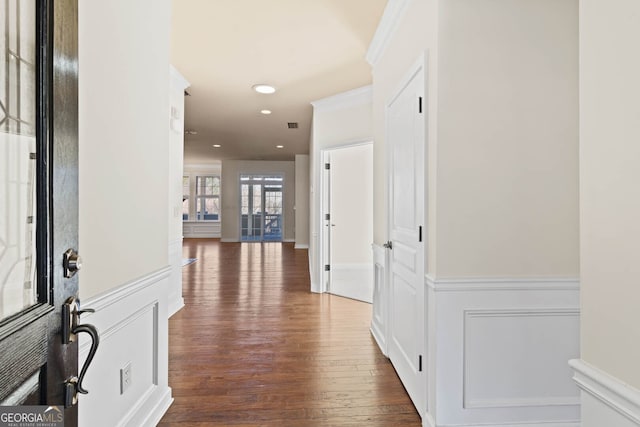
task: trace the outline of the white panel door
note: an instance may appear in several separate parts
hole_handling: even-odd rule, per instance
[[[329,292],[338,295],[371,303],[373,296],[373,266],[371,245],[373,241],[373,148],[372,143],[330,150],[329,155],[330,169],[326,170],[329,175],[329,207],[330,219],[326,221],[330,234],[330,268]]]
[[[390,317],[389,356],[397,372],[419,413],[423,415],[426,408],[426,379],[424,373],[426,366],[424,346],[425,340],[424,267],[424,211],[425,188],[424,181],[425,147],[425,121],[422,105],[424,97],[424,72],[421,66],[416,68],[387,107],[387,140],[389,147],[390,182],[389,187],[389,233],[391,241],[390,260]]]

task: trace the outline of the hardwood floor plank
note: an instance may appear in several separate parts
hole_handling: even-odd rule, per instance
[[[202,427],[207,426],[421,426],[421,421],[389,361],[380,352],[369,331],[371,308],[369,304],[330,295],[311,294],[308,273],[308,254],[306,250],[295,250],[290,243],[222,243],[213,239],[185,239],[183,256],[199,260],[183,269],[184,308],[169,320],[169,381],[175,401],[158,426]]]

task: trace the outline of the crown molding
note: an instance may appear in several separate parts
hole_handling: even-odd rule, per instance
[[[174,66],[170,64],[169,68],[169,72],[171,80],[174,86],[180,89],[180,90],[184,90],[190,86],[190,83],[186,79]]]
[[[368,85],[360,88],[355,89],[311,102],[314,108],[314,111],[328,111],[347,108],[367,104],[371,104],[373,100],[372,86]]]
[[[368,49],[366,56],[366,60],[371,66],[375,66],[378,61],[384,52],[391,38],[395,32],[399,23],[411,0],[389,0],[383,14],[379,24]]]

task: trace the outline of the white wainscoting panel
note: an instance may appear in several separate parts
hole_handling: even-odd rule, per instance
[[[635,427],[640,426],[640,391],[580,359],[570,361],[570,365],[574,371],[574,380],[581,390],[582,408],[582,427],[602,427],[606,426],[625,427]]]
[[[374,265],[373,266],[373,304],[372,311],[371,332],[383,354],[388,357],[387,346],[388,312],[389,297],[386,277],[387,273],[386,268],[387,263],[386,261],[387,251],[380,245],[374,244],[372,245]]]
[[[170,317],[182,308],[184,305],[182,282],[182,238],[169,242],[169,258],[168,258],[171,271],[169,278],[168,307],[168,316]]]
[[[93,308],[97,312],[82,314],[82,322],[95,325],[100,335],[100,347],[85,377],[84,386],[90,393],[79,397],[79,425],[96,427],[150,427],[156,425],[173,401],[168,383],[168,335],[167,300],[171,267],[167,267],[101,295],[82,302],[82,308]],[[131,364],[131,386],[121,395],[120,371],[127,363]],[[91,341],[81,333],[79,354],[81,365],[87,356]]]
[[[428,328],[429,355],[434,358],[428,377],[431,399],[428,405],[429,417],[434,427],[455,426],[579,426],[580,414],[579,392],[572,380],[568,360],[579,356],[579,282],[573,279],[435,279],[427,277],[429,318],[435,327]]]
[[[205,221],[183,221],[183,238],[221,238],[221,222]]]

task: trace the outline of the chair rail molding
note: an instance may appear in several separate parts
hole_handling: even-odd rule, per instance
[[[636,389],[581,359],[574,359],[568,362],[574,373],[573,379],[581,390],[582,398],[583,414],[589,415],[583,417],[583,425],[587,427],[608,425],[619,427],[636,426],[640,425],[640,390]]]

